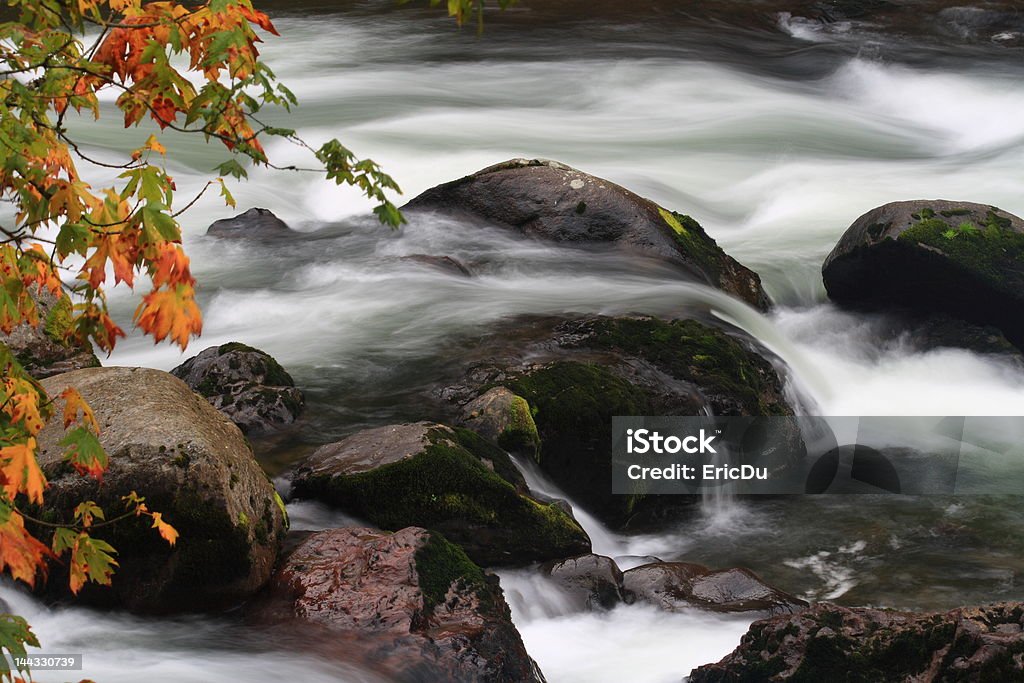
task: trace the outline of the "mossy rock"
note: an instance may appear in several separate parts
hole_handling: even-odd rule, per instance
[[[167,612],[216,609],[235,605],[257,591],[269,578],[288,523],[270,481],[258,465],[243,435],[234,425],[175,377],[157,370],[118,367],[80,370],[42,381],[49,396],[58,396],[66,387],[75,387],[93,409],[101,428],[100,440],[111,461],[101,483],[73,472],[63,461],[63,427],[59,418],[51,419],[39,436],[39,460],[50,482],[44,509],[36,511],[45,519],[70,521],[74,506],[85,500],[96,500],[111,519],[126,509],[122,497],[134,491],[145,498],[146,505],[178,530],[180,537],[172,548],[158,535],[147,518],[130,517],[96,531],[94,535],[117,548],[118,571],[110,588],[89,584],[75,599],[81,602],[145,612]],[[59,566],[44,589],[49,596],[68,600],[66,570]],[[59,399],[54,415],[62,415]],[[40,528],[44,536],[52,530]]]
[[[540,437],[532,413],[532,408],[526,399],[513,393],[505,387],[495,387],[473,400],[463,408],[462,415],[463,422],[471,429],[508,452],[525,454],[535,458],[540,448]]]
[[[272,432],[296,422],[304,407],[304,395],[296,386],[291,376],[274,358],[265,352],[239,342],[231,342],[215,347],[209,347],[172,370],[172,374],[180,378],[238,425],[246,434],[255,436]]]
[[[727,255],[694,218],[670,211],[616,184],[549,160],[513,159],[484,169],[463,178],[431,188],[409,202],[402,210],[412,215],[419,211],[438,211],[473,216],[495,225],[516,230],[528,236],[557,242],[616,245],[675,265],[691,279],[720,289],[761,310],[767,310],[771,303],[756,274]]]
[[[690,673],[691,683],[733,683],[845,681],[849,683],[874,683],[878,681],[1024,681],[1024,632],[1021,627],[1024,607],[1021,603],[1002,603],[976,608],[962,608],[943,613],[912,613],[864,608],[848,608],[822,603],[794,615],[755,622],[736,650],[717,663],[703,666]]]
[[[46,290],[40,291],[30,288],[30,294],[36,306],[37,325],[22,323],[8,334],[0,332],[0,343],[6,346],[26,371],[35,378],[40,379],[83,368],[98,367],[100,363],[89,344],[74,340],[70,337],[73,308],[70,298],[63,294],[57,296]]]
[[[300,540],[281,562],[268,590],[246,607],[247,618],[269,633],[286,632],[303,641],[306,652],[363,666],[389,681],[461,681],[479,683],[543,683],[544,677],[526,651],[503,596],[498,577],[476,566],[461,548],[437,532],[413,526],[392,533],[370,528],[348,527],[311,533]]]
[[[992,206],[965,202],[917,200],[887,204],[859,217],[843,236],[823,265],[823,278],[830,297],[842,305],[879,310],[905,310],[919,315],[944,314],[979,325],[997,327],[1018,349],[1024,347],[1024,220]]]
[[[541,442],[537,459],[542,469],[575,500],[610,524],[620,524],[637,512],[639,502],[654,506],[655,502],[636,495],[612,495],[612,417],[621,416],[704,414],[751,416],[781,416],[794,414],[785,399],[782,381],[772,364],[742,341],[718,329],[693,320],[668,321],[649,317],[619,318],[598,317],[565,322],[555,330],[553,343],[559,346],[561,359],[537,365],[501,369],[501,378],[479,389],[484,397],[498,385],[527,402]],[[784,452],[800,454],[799,433],[789,427],[778,436],[793,445]],[[785,468],[793,462],[772,463],[772,467]]]
[[[293,483],[294,496],[321,500],[380,527],[393,530],[412,525],[437,530],[462,547],[475,562],[485,565],[515,565],[589,552],[589,538],[576,521],[556,504],[542,503],[524,494],[525,487],[507,455],[468,430],[459,430],[437,424],[423,422],[365,430],[342,441],[322,447],[297,470]]]

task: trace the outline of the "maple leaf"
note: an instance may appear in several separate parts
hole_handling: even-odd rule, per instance
[[[44,545],[25,530],[23,517],[16,511],[0,502],[0,572],[8,571],[15,580],[21,580],[30,586],[34,586],[37,575],[46,576],[46,559],[53,557],[53,553]]]
[[[189,284],[178,284],[172,289],[155,290],[143,297],[143,301],[136,310],[134,318],[139,328],[153,337],[157,344],[168,336],[183,349],[187,347],[190,336],[200,334],[202,326],[201,314],[194,298],[194,288]]]
[[[14,444],[0,449],[0,469],[3,473],[4,479],[3,491],[7,496],[12,501],[19,493],[24,492],[30,501],[34,503],[42,503],[46,480],[35,458],[36,440],[30,437],[25,444]]]
[[[125,282],[130,288],[133,284],[134,273],[135,249],[126,227],[120,232],[108,232],[98,235],[95,242],[95,249],[93,253],[86,261],[82,269],[82,275],[88,275],[87,280],[93,289],[97,288],[106,280],[106,266],[108,259],[115,270],[115,282]]]
[[[88,580],[108,586],[118,564],[113,557],[116,551],[109,543],[91,537],[85,532],[80,532],[70,547],[71,555],[71,560],[69,568],[69,585],[73,594],[77,594]]]
[[[91,476],[97,479],[101,479],[108,465],[108,457],[96,435],[85,426],[79,426],[66,432],[59,444],[66,448],[64,459],[77,471],[81,474]]]
[[[179,534],[176,529],[162,519],[162,514],[154,511],[151,515],[153,522],[152,528],[156,528],[161,536],[167,541],[169,545],[174,546]]]
[[[190,285],[195,282],[190,273],[189,260],[180,246],[170,243],[165,243],[159,246],[157,258],[153,260],[155,266],[151,272],[152,281],[155,288],[167,286],[174,286],[180,283]]]
[[[65,429],[77,420],[80,412],[82,415],[83,423],[92,427],[93,431],[98,434],[100,430],[94,414],[89,405],[75,388],[69,386],[59,397],[65,401],[63,418]]]

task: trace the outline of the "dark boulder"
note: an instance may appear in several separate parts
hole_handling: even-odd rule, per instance
[[[576,521],[558,504],[541,502],[525,494],[525,483],[507,454],[468,430],[424,422],[364,430],[334,444],[323,446],[296,470],[292,489],[295,497],[319,499],[380,527],[395,530],[414,525],[435,529],[462,546],[471,558],[482,565],[515,565],[576,555],[590,550],[590,540]]]
[[[246,434],[253,435],[267,433],[294,422],[304,407],[304,394],[296,387],[292,378],[273,357],[262,351],[236,342],[214,347],[209,347],[172,370],[171,374],[181,379],[239,426]]]
[[[496,387],[475,398],[463,407],[462,418],[465,425],[485,438],[509,452],[522,453],[535,456],[540,448],[540,439],[530,406],[524,398],[515,394],[505,387]]]
[[[513,623],[497,578],[472,563],[462,550],[437,533],[411,527],[392,533],[362,528],[332,529],[307,536],[284,560],[263,597],[249,609],[249,619],[283,632],[302,631],[306,648],[327,656],[335,655],[376,669],[397,683],[445,680],[460,683],[538,683],[544,680],[535,662],[530,658]]]
[[[487,401],[500,386],[525,403],[515,413],[533,420],[541,444],[536,458],[540,468],[573,499],[610,524],[620,524],[638,512],[638,505],[649,506],[681,502],[686,496],[648,497],[612,494],[612,420],[613,416],[673,415],[792,416],[778,372],[753,342],[695,320],[664,320],[648,317],[613,318],[593,317],[531,325],[530,337],[509,347],[506,335],[479,342],[475,352],[485,357],[468,367],[463,383],[442,389],[439,395],[459,405],[464,418],[489,437],[506,435],[504,445],[523,444],[522,451],[529,451],[532,438],[509,439],[509,434],[531,435],[531,429],[501,430],[505,424],[514,425],[507,407],[494,412],[505,420],[491,419],[488,405],[512,406],[508,401]],[[770,428],[786,428],[773,439],[784,446],[761,461],[776,473],[796,465],[803,450],[797,427],[781,421]]]
[[[445,273],[465,277],[471,277],[472,273],[468,267],[460,261],[448,256],[442,256],[423,254],[414,254],[401,257],[401,260],[421,264]]]
[[[47,290],[38,292],[32,291],[31,295],[35,302],[38,324],[34,325],[25,322],[17,326],[9,333],[0,332],[0,344],[6,347],[30,375],[39,379],[83,368],[98,367],[100,363],[89,344],[78,342],[68,338],[73,312],[71,299],[66,295],[57,296]]]
[[[736,683],[761,682],[816,683],[820,681],[844,681],[848,683],[874,683],[880,681],[913,681],[917,683],[938,683],[944,681],[1024,681],[1024,604],[1006,603],[927,614],[865,608],[848,608],[822,603],[794,615],[782,615],[753,623],[737,649],[717,663],[703,666],[690,673],[690,683]]]
[[[101,429],[100,440],[110,459],[101,483],[77,473],[64,462],[62,401],[57,399],[54,416],[39,435],[39,460],[49,482],[44,508],[33,515],[49,522],[69,522],[76,504],[94,499],[111,519],[126,510],[122,497],[134,491],[145,498],[148,508],[159,512],[181,534],[173,548],[158,536],[147,518],[129,517],[92,533],[117,549],[118,568],[110,588],[88,583],[76,599],[86,603],[155,612],[215,609],[232,605],[251,595],[269,579],[288,523],[282,501],[255,459],[240,430],[181,381],[167,373],[151,369],[116,367],[85,369],[46,379],[41,383],[51,397],[57,397],[68,387],[75,387],[92,408]],[[52,596],[67,598],[66,569],[57,564],[45,589]]]
[[[515,159],[482,170],[466,177],[431,188],[408,203],[403,212],[434,211],[466,215],[537,238],[557,242],[587,244],[612,244],[674,264],[696,281],[718,288],[737,297],[760,310],[768,309],[771,303],[757,275],[727,255],[693,218],[667,210],[613,183],[587,174],[554,161]]]
[[[624,591],[634,600],[648,603],[670,612],[681,611],[696,608],[720,612],[760,611],[772,614],[796,612],[808,606],[805,601],[769,586],[749,570],[740,568],[713,571],[701,565],[678,562],[658,562],[634,568],[623,574]]]
[[[875,310],[905,310],[915,314],[943,314],[983,326],[997,327],[1015,346],[1024,346],[1024,220],[993,207],[963,202],[921,200],[892,203],[879,207],[856,219],[823,264],[823,277],[829,296],[839,304]]]
[[[559,587],[576,601],[581,609],[596,610],[608,610],[627,600],[623,588],[623,574],[613,559],[608,557],[594,554],[587,554],[544,565],[543,570]]]
[[[298,234],[268,209],[260,208],[252,208],[231,218],[217,220],[209,226],[206,235],[231,238],[246,238],[261,239],[285,237]]]

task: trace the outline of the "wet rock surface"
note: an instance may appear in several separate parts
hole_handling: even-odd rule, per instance
[[[437,211],[472,217],[498,226],[510,228],[530,237],[564,243],[614,245],[642,255],[672,263],[697,281],[723,290],[762,311],[771,305],[757,274],[741,265],[725,253],[694,219],[665,209],[609,181],[592,176],[554,161],[515,159],[484,169],[464,178],[431,188],[408,203],[402,210],[412,213],[419,211]]]
[[[209,226],[206,235],[227,238],[256,239],[280,238],[300,234],[295,231],[268,209],[260,208],[252,208],[231,218],[217,220]]]
[[[561,504],[542,502],[528,495],[524,481],[507,454],[468,430],[451,428],[437,423],[421,422],[364,430],[334,444],[323,446],[296,470],[292,489],[295,496],[320,500],[384,528],[395,530],[414,525],[438,530],[455,543],[459,543],[473,560],[483,565],[514,565],[560,558],[590,551],[590,542],[585,532]]]
[[[874,310],[905,310],[917,315],[940,314],[978,325],[995,327],[1020,349],[1024,343],[1024,267],[1024,220],[993,207],[965,202],[918,200],[892,203],[877,208],[858,218],[846,231],[823,265],[823,278],[830,298],[843,305]]]
[[[623,588],[632,600],[645,602],[671,612],[697,608],[719,612],[763,611],[772,614],[797,612],[807,607],[807,602],[767,585],[752,572],[742,568],[711,570],[701,565],[681,562],[658,562],[631,569],[623,574]]]
[[[849,608],[821,603],[794,615],[783,615],[754,623],[735,651],[716,664],[705,665],[690,673],[691,683],[746,683],[774,681],[801,683],[842,680],[851,683],[874,683],[880,681],[913,681],[917,683],[937,683],[941,681],[1014,681],[1024,679],[1024,604],[1004,603],[980,607],[964,607],[944,613],[914,613],[864,608]]]
[[[336,655],[347,661],[358,660],[397,682],[449,681],[471,683],[527,683],[544,681],[542,673],[527,653],[512,620],[497,579],[479,568],[459,549],[437,533],[410,527],[393,533],[363,528],[344,528],[307,535],[283,561],[264,596],[249,609],[249,620],[290,631],[298,628],[313,640],[314,648],[326,656]]]
[[[304,395],[295,385],[293,379],[275,359],[265,352],[237,342],[207,348],[170,372],[183,380],[195,391],[206,398],[213,406],[226,415],[246,433],[252,435],[268,433],[295,422],[304,408]]]

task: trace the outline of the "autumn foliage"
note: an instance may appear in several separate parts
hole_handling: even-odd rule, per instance
[[[247,164],[271,165],[261,140],[274,135],[306,148],[329,179],[359,187],[378,204],[375,213],[393,227],[403,219],[384,192],[399,189],[372,161],[358,159],[336,140],[313,150],[290,130],[262,125],[256,115],[264,105],[288,109],[296,100],[259,58],[260,35],[278,33],[268,17],[246,0],[212,0],[186,3],[131,0],[7,0],[6,6],[18,19],[0,24],[0,199],[14,207],[13,218],[0,223],[0,330],[7,334],[20,324],[39,325],[38,295],[44,291],[73,300],[73,317],[66,333],[69,342],[89,343],[108,353],[125,333],[107,309],[104,287],[119,284],[147,287],[131,322],[157,342],[168,339],[183,348],[203,329],[194,280],[182,243],[178,217],[197,197],[175,212],[175,183],[163,164],[167,152],[159,136],[164,129],[202,136],[227,156],[203,191],[218,186],[226,204],[235,205],[222,177],[244,178]],[[108,583],[117,569],[116,550],[90,532],[128,516],[147,517],[156,533],[172,546],[178,537],[175,528],[137,494],[125,496],[123,510],[104,510],[89,500],[76,505],[69,524],[49,524],[28,514],[43,503],[48,482],[36,459],[37,436],[54,412],[55,403],[0,342],[0,572],[31,586],[45,579],[49,562],[64,562],[74,594],[88,582]],[[100,438],[100,427],[87,403],[73,388],[63,392],[64,460],[82,476],[101,479],[108,463]],[[126,127],[144,126],[153,134],[121,164],[90,158],[69,132],[68,120],[102,116],[121,116]],[[0,653],[24,654],[26,645],[39,645],[24,619],[0,614]],[[99,166],[118,170],[117,182],[111,187],[94,187],[80,171]],[[11,671],[0,656],[0,680],[20,680],[25,671]],[[116,92],[116,112],[99,101],[102,91]],[[45,544],[29,530],[40,525],[49,528]]]

